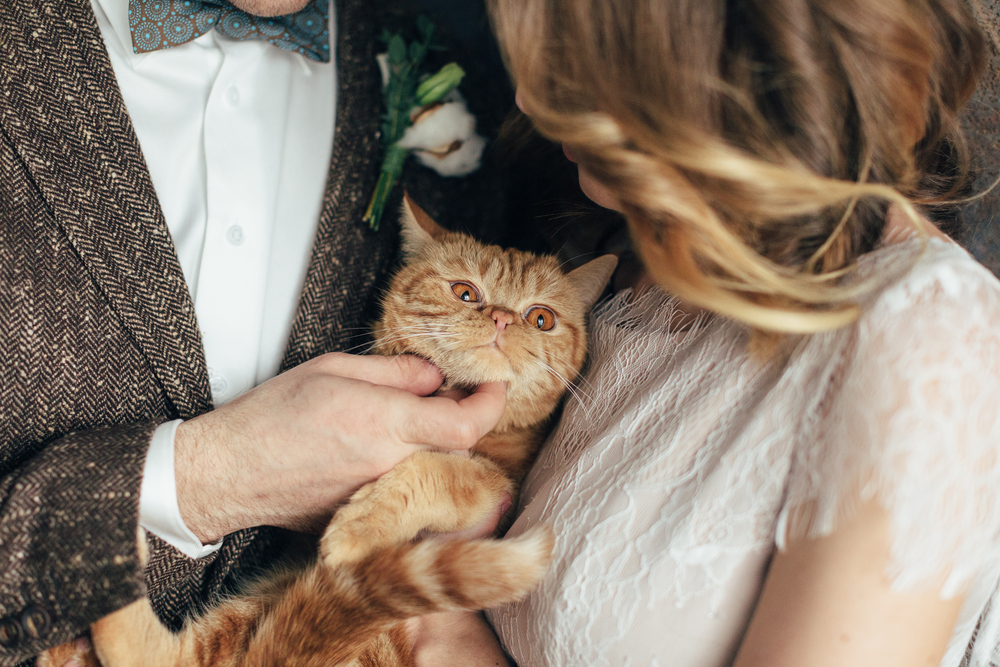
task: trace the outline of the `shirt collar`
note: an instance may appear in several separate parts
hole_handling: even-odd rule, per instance
[[[129,21],[129,0],[93,0],[101,7],[108,19],[126,54],[133,54],[133,45],[131,31]]]

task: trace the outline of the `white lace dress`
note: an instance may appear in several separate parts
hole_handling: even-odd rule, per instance
[[[556,558],[541,587],[520,603],[498,608],[487,615],[519,667],[715,666],[731,664],[759,592],[770,554],[786,535],[789,511],[808,502],[816,505],[811,534],[828,534],[858,497],[879,499],[890,513],[893,544],[892,581],[899,590],[916,590],[950,572],[941,596],[968,595],[942,665],[983,667],[1000,659],[1000,603],[995,602],[1000,569],[1000,282],[953,243],[931,239],[922,253],[920,241],[913,239],[872,252],[860,260],[858,278],[879,280],[855,326],[791,340],[781,358],[764,363],[747,355],[748,329],[721,318],[707,319],[686,333],[666,333],[673,306],[656,290],[635,299],[624,293],[598,309],[592,327],[592,360],[578,396],[573,397],[525,483],[513,536],[542,521],[553,525],[557,533]]]

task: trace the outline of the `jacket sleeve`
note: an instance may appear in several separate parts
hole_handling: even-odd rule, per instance
[[[14,665],[51,646],[66,642],[96,620],[146,593],[136,542],[139,493],[145,454],[155,423],[145,423],[69,434],[48,444],[15,468],[6,470],[0,480],[0,621],[0,666]]]

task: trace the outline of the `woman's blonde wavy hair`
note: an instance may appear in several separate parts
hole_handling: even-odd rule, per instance
[[[804,333],[836,328],[857,318],[855,300],[866,286],[841,280],[861,254],[873,249],[881,238],[889,205],[896,204],[919,229],[916,208],[951,198],[966,175],[965,145],[956,119],[985,65],[984,41],[964,0],[489,0],[491,17],[513,79],[537,129],[548,138],[571,146],[585,169],[613,193],[627,219],[637,249],[653,279],[685,301],[747,323],[762,331]]]

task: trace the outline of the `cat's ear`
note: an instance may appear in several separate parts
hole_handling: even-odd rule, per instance
[[[420,256],[429,247],[440,241],[447,232],[441,227],[422,209],[415,202],[404,190],[401,224],[403,251],[406,256],[411,257]]]
[[[586,307],[590,308],[602,294],[605,286],[616,268],[618,261],[616,256],[609,254],[597,258],[570,272],[567,277],[583,300]]]

